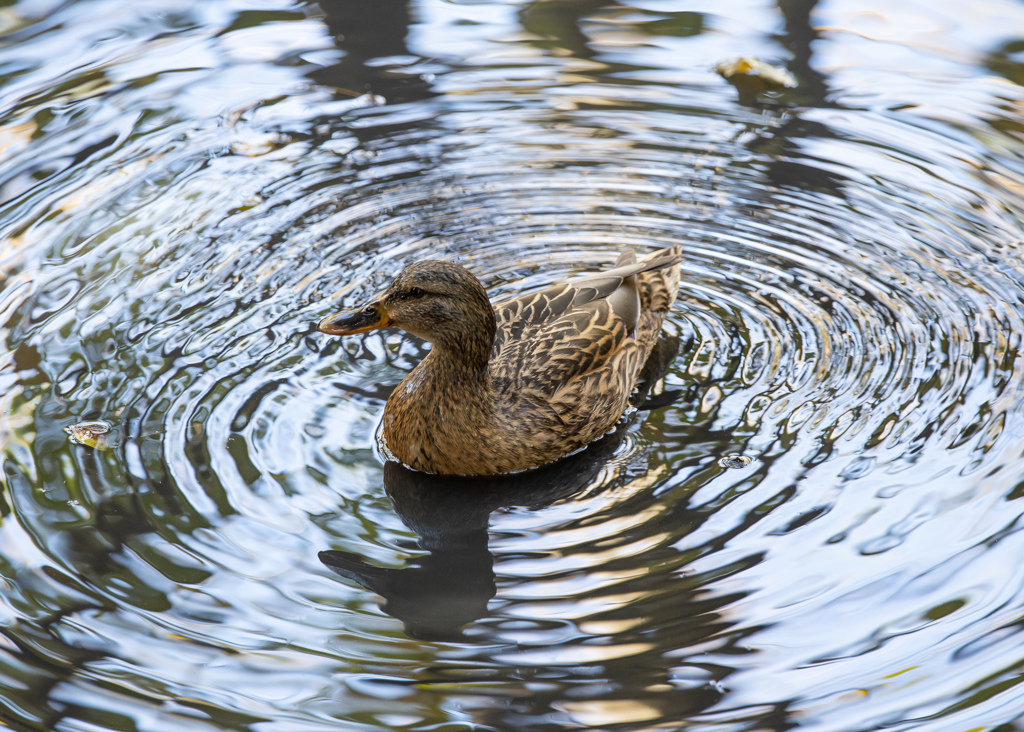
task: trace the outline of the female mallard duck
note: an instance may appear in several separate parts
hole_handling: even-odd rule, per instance
[[[654,253],[638,263],[632,250],[622,254],[611,271],[581,277],[491,306],[481,282],[462,266],[446,261],[422,261],[406,267],[378,300],[360,309],[325,318],[319,324],[319,330],[330,335],[348,335],[386,327],[397,327],[433,343],[430,353],[405,378],[387,400],[383,420],[383,436],[389,451],[400,461],[417,470],[450,475],[492,475],[533,469],[576,451],[607,432],[625,411],[636,379],[658,337],[664,317],[674,301],[680,275],[681,248],[677,246]]]

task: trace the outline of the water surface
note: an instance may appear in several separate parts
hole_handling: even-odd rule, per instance
[[[0,13],[0,721],[14,730],[645,730],[1018,730],[1022,714],[1024,445],[1024,239],[1024,8],[1011,1],[772,2],[351,0],[319,3],[20,0]],[[412,260],[451,257],[477,273],[496,300],[607,266],[628,246],[643,254],[675,243],[684,246],[683,281],[645,397],[659,406],[634,412],[594,448],[539,474],[481,485],[444,485],[383,463],[373,436],[388,393],[425,353],[426,344],[393,331],[335,340],[310,329],[323,315],[364,302]],[[800,80],[798,88],[743,99],[713,68],[743,54],[782,64]],[[110,424],[108,450],[70,442],[64,427],[88,420]]]

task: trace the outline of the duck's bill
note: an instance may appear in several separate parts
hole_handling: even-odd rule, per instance
[[[327,317],[320,321],[318,325],[318,330],[324,333],[332,335],[352,335],[386,327],[391,323],[381,303],[374,303],[361,309],[350,311]]]

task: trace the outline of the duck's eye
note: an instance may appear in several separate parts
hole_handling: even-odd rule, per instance
[[[408,297],[415,298],[422,297],[425,293],[420,287],[414,287],[409,289],[406,293]]]
[[[370,306],[363,308],[362,313],[366,315],[374,315],[378,312],[373,306]]]

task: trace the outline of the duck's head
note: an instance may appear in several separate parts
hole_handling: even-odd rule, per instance
[[[324,318],[317,326],[321,332],[333,335],[350,335],[387,327],[397,327],[432,343],[457,345],[466,339],[484,336],[492,342],[495,330],[494,314],[483,287],[474,275],[458,264],[439,260],[426,260],[406,267],[379,298],[363,307]]]

